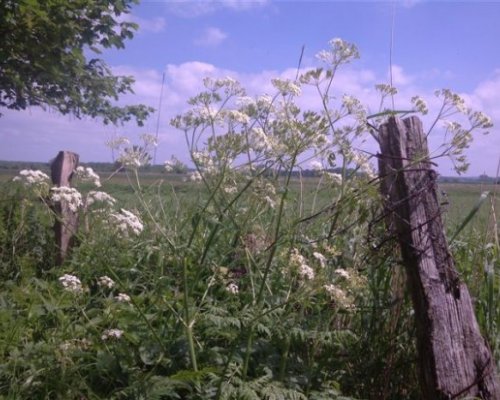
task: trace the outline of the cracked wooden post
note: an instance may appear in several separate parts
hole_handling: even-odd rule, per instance
[[[66,257],[71,246],[73,237],[76,233],[78,228],[78,213],[71,210],[67,201],[63,200],[54,204],[53,208],[56,214],[56,218],[54,226],[56,244],[58,249],[56,264],[61,265]],[[53,184],[59,187],[70,187],[72,176],[78,165],[79,161],[79,155],[75,153],[67,151],[60,151],[51,164],[51,177]]]
[[[393,116],[380,128],[379,137],[381,152],[378,157],[382,191],[385,201],[385,210],[389,213],[388,220],[399,242],[415,313],[417,333],[417,344],[419,359],[419,370],[423,399],[454,399],[465,398],[500,399],[500,387],[491,350],[479,330],[468,288],[460,279],[448,247],[443,227],[437,193],[436,175],[429,160],[427,141],[419,117],[412,116],[403,120]]]

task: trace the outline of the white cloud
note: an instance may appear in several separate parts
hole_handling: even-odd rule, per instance
[[[150,32],[153,33],[159,33],[164,31],[166,26],[166,21],[164,17],[143,18],[133,14],[122,14],[117,18],[118,22],[131,22],[135,23],[139,25],[138,33]]]
[[[402,67],[398,65],[392,65],[388,73],[388,81],[390,78],[390,74],[392,69],[392,74],[393,86],[399,89],[400,89],[400,87],[408,85],[412,83],[414,79],[415,78],[409,75],[408,75],[404,72]]]
[[[142,31],[157,33],[163,32],[165,30],[166,24],[165,18],[161,17],[155,17],[150,19],[146,19],[135,16],[134,15],[132,21],[139,25],[139,32]]]
[[[120,127],[104,126],[98,122],[90,120],[80,120],[70,117],[62,117],[54,112],[44,112],[37,108],[22,112],[1,110],[5,114],[0,120],[2,127],[0,134],[0,159],[48,160],[56,155],[59,150],[72,150],[80,154],[83,161],[111,161],[111,154],[104,144],[113,134],[128,135],[134,142],[140,133],[156,133],[157,113],[151,117],[143,129],[130,124]],[[187,100],[203,89],[202,79],[207,76],[216,77],[229,76],[240,81],[251,96],[266,93],[273,95],[275,91],[269,81],[275,77],[294,79],[296,68],[247,74],[220,68],[211,64],[195,61],[179,64],[166,65],[159,136],[160,142],[157,153],[157,163],[175,153],[181,160],[187,161],[184,135],[169,125],[170,118],[188,109]],[[379,96],[373,88],[376,83],[387,82],[385,78],[368,69],[357,69],[351,66],[340,69],[334,81],[331,106],[336,108],[343,94],[352,94],[368,106],[371,113],[378,112]],[[135,95],[127,95],[120,101],[128,104],[144,103],[158,108],[162,82],[162,71],[120,66],[112,69],[114,73],[136,76]],[[498,128],[493,128],[488,136],[476,135],[475,140],[468,152],[471,163],[470,175],[478,175],[484,172],[494,176],[499,157],[500,139]],[[482,110],[492,117],[496,125],[500,127],[500,70],[484,81],[469,93],[463,93],[469,105]],[[406,79],[410,84],[400,86],[395,100],[397,109],[408,109],[411,97],[418,94],[425,98],[430,108],[429,116],[422,119],[428,129],[440,107],[440,101],[433,95],[433,88],[425,89],[417,84],[419,80]],[[304,108],[319,108],[318,96],[313,87],[304,87],[297,103]],[[439,123],[429,139],[431,149],[436,149],[443,140],[444,133]],[[439,169],[444,176],[453,174],[451,164],[445,159],[438,159]],[[368,143],[367,150],[375,154],[378,150],[373,143]],[[407,76],[402,67],[398,67],[399,78]]]
[[[205,29],[201,35],[194,41],[195,44],[200,46],[211,47],[216,46],[220,44],[227,38],[227,34],[218,28],[214,27],[210,27]]]

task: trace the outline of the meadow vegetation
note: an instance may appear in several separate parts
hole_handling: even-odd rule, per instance
[[[357,100],[349,96],[334,99],[332,93],[336,69],[358,57],[355,46],[335,38],[329,50],[318,54],[326,67],[304,72],[295,80],[272,80],[277,94],[251,97],[232,79],[205,79],[206,91],[189,100],[192,109],[171,121],[185,136],[195,169],[181,174],[167,173],[179,166],[174,158],[165,163],[166,175],[140,174],[155,139],[145,135],[143,144],[132,146],[124,140],[111,143],[125,171],[107,180],[82,166],[73,180],[78,190],[52,189],[47,175],[26,169],[0,187],[0,355],[0,397],[8,399],[350,399],[419,399],[420,395],[417,379],[413,311],[404,287],[400,257],[391,233],[386,230],[376,174],[369,156],[355,146],[388,115],[381,101],[381,112],[371,117]],[[452,250],[462,278],[469,284],[481,328],[499,359],[500,341],[497,332],[500,321],[500,248],[498,236],[498,197],[495,187],[445,186],[446,218]],[[471,131],[490,127],[487,117],[464,107],[462,100],[450,91],[439,91],[444,104],[436,122],[458,114],[470,121],[470,128],[455,122],[446,122],[450,140],[442,154],[453,158],[460,171],[467,167],[463,153],[472,139]],[[51,205],[64,200],[80,212],[80,227],[72,252],[62,266],[55,266],[56,254],[52,228],[55,217]],[[295,101],[306,84],[317,89],[322,110],[301,110]],[[477,189],[490,189],[476,213]],[[427,112],[422,99],[415,97],[412,112]],[[382,99],[394,95],[394,88],[379,84]]]

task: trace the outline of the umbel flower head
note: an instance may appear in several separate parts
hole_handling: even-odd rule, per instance
[[[87,196],[86,199],[86,206],[90,206],[96,203],[101,203],[102,206],[107,206],[112,207],[115,203],[116,201],[117,200],[105,192],[99,191],[90,191]]]
[[[116,297],[115,295],[115,300],[119,302],[125,303],[129,303],[131,300],[130,296],[124,293],[119,293]]]
[[[110,214],[111,221],[114,222],[117,229],[121,234],[127,237],[130,231],[135,235],[139,235],[143,231],[144,227],[143,223],[136,215],[129,211],[122,208],[119,213],[114,213]]]
[[[83,292],[83,288],[80,279],[73,275],[67,274],[65,274],[58,279],[59,281],[63,286],[65,290],[74,293],[78,294]]]
[[[115,285],[115,283],[110,277],[106,276],[101,276],[98,280],[98,284],[100,287],[113,288]]]
[[[55,187],[51,188],[51,200],[55,203],[59,203],[63,201],[66,202],[71,211],[77,212],[79,208],[83,205],[82,197],[79,191],[74,188],[63,186],[59,187]]]
[[[118,329],[106,329],[101,336],[101,339],[105,341],[107,340],[120,339],[125,331]]]
[[[96,187],[100,187],[101,186],[100,177],[94,172],[92,168],[88,167],[78,166],[76,169],[76,177],[83,181],[85,181],[92,182]]]
[[[20,171],[18,176],[14,177],[13,181],[17,181],[22,183],[27,186],[32,186],[41,185],[48,186],[50,179],[48,175],[39,170],[24,169]]]

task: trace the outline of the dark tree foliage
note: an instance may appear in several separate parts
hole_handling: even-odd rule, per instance
[[[130,12],[131,6],[139,0],[0,0],[0,107],[17,110],[23,110],[30,106],[48,107],[57,110],[63,114],[72,114],[79,118],[86,116],[102,118],[105,123],[117,123],[135,119],[140,126],[153,109],[142,105],[120,106],[116,104],[120,95],[132,92],[133,78],[125,76],[114,76],[102,59],[88,57],[88,53],[97,55],[105,48],[124,48],[124,40],[132,38],[137,25],[130,22],[121,22],[119,17]]]

